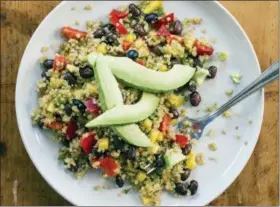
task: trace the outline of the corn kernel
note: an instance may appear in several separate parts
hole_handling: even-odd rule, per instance
[[[147,206],[151,206],[153,203],[153,199],[149,197],[143,196],[141,196],[142,202],[143,204]]]
[[[107,52],[107,47],[105,43],[101,43],[97,48],[97,52],[104,54],[108,53]]]
[[[103,138],[99,139],[97,143],[98,149],[98,151],[104,151],[108,149],[109,147],[109,139],[107,138]]]
[[[142,125],[146,132],[147,130],[147,132],[151,131],[152,127],[152,121],[149,119],[145,119],[142,123]]]
[[[168,70],[168,67],[165,65],[161,65],[159,69],[159,71],[160,71],[164,72]]]
[[[170,94],[167,98],[169,103],[174,107],[177,107],[175,108],[182,106],[184,103],[184,97],[182,96],[178,96],[174,94]]]
[[[53,102],[50,102],[47,108],[47,112],[48,111],[52,113],[55,111],[55,107]]]
[[[156,143],[157,139],[158,139],[159,131],[157,130],[152,130],[150,133],[149,137],[152,143]]]
[[[135,42],[133,41],[137,38],[136,37],[134,33],[131,33],[125,36],[125,40],[129,42]]]
[[[146,178],[147,177],[145,173],[143,172],[139,172],[136,177],[136,180],[140,182],[143,182]]]
[[[162,6],[162,1],[152,1],[144,8],[143,12],[146,14],[150,13],[156,10],[161,6]]]

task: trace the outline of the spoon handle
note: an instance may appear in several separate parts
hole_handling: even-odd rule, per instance
[[[266,70],[255,80],[227,102],[220,107],[217,111],[212,114],[211,114],[204,118],[206,118],[212,120],[214,119],[233,106],[238,103],[242,100],[246,98],[253,93],[262,88],[279,77],[279,62],[276,62],[273,64]]]

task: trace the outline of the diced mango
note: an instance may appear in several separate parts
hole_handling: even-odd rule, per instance
[[[156,143],[157,139],[158,139],[159,131],[160,130],[152,130],[150,133],[149,137],[152,143]]]
[[[107,138],[102,138],[100,139],[99,139],[97,143],[98,149],[98,151],[102,151],[100,152],[107,150],[109,147],[109,139]]]
[[[196,162],[195,158],[195,154],[192,150],[188,155],[187,157],[186,166],[188,168],[191,170],[193,170],[196,166],[197,165]]]
[[[165,65],[161,65],[159,69],[159,71],[160,71],[164,72],[168,70],[168,67]]]
[[[170,94],[167,98],[168,101],[172,106],[177,108],[178,107],[182,106],[184,103],[184,97],[180,95],[178,96],[174,94]]]
[[[149,148],[150,153],[152,154],[156,154],[157,153],[159,149],[159,145],[157,143],[153,143],[153,146]]]
[[[136,180],[140,182],[143,182],[146,178],[147,177],[146,173],[142,172],[139,172],[136,177]]]
[[[147,118],[148,119],[145,119],[142,123],[142,125],[146,132],[147,130],[147,132],[151,131],[152,127],[152,121],[151,120]]]
[[[148,14],[156,10],[160,7],[162,6],[162,1],[149,1],[151,2],[147,5],[146,6],[143,10],[144,13],[147,14]]]
[[[163,141],[163,133],[159,131],[157,138],[157,141]]]
[[[142,201],[145,206],[149,206],[153,205],[153,199],[149,197],[145,196],[141,196]]]
[[[97,48],[97,52],[104,54],[108,53],[107,52],[107,45],[105,43],[101,43]]]

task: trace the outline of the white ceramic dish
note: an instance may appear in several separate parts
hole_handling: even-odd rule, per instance
[[[75,205],[116,205],[123,206],[142,205],[136,192],[133,192],[118,198],[117,193],[121,191],[112,184],[94,173],[89,173],[83,180],[77,180],[69,173],[65,171],[61,163],[57,161],[58,144],[52,140],[50,135],[31,125],[30,112],[36,107],[38,95],[35,91],[36,83],[40,76],[41,70],[39,66],[40,51],[41,47],[62,42],[59,32],[60,28],[66,25],[74,26],[75,21],[81,22],[80,30],[85,28],[85,22],[89,20],[104,19],[112,8],[122,5],[129,4],[129,2],[108,1],[78,2],[68,1],[60,4],[47,16],[34,33],[23,55],[18,74],[16,90],[16,108],[18,124],[23,142],[29,155],[37,169],[51,186],[66,199]],[[190,197],[175,198],[165,192],[162,197],[162,205],[206,205],[224,191],[234,180],[244,167],[253,151],[260,131],[263,113],[263,91],[259,91],[232,109],[234,117],[227,119],[220,117],[208,127],[216,130],[216,137],[211,139],[206,137],[201,140],[196,148],[196,152],[204,152],[206,157],[206,164],[198,168],[192,173],[192,177],[198,180],[200,186],[197,195]],[[167,10],[172,11],[181,19],[187,17],[203,17],[203,23],[197,33],[201,35],[199,31],[203,28],[207,28],[207,36],[216,37],[215,51],[227,51],[231,57],[227,62],[219,65],[217,79],[207,81],[199,90],[202,96],[203,100],[199,107],[190,109],[190,116],[195,117],[201,116],[206,105],[217,103],[221,106],[228,98],[225,94],[225,89],[233,89],[236,93],[260,74],[259,64],[253,48],[247,36],[236,20],[232,17],[230,13],[217,2],[207,1],[203,2],[179,1],[168,1],[164,3]],[[234,85],[228,76],[235,71],[241,72],[243,76],[240,85]],[[92,186],[106,183],[113,188],[109,190],[94,191]],[[215,153],[207,150],[207,144],[215,141],[219,149]],[[93,7],[93,11],[86,11],[82,8],[90,3]],[[207,160],[209,156],[217,158],[216,162]],[[219,133],[222,129],[226,131],[226,136]],[[249,127],[248,120],[253,120],[253,124]],[[77,7],[75,11],[70,11],[73,6]],[[236,139],[237,134],[241,136],[240,140]],[[239,130],[235,130],[235,126],[239,126]],[[51,58],[55,53],[49,53]]]

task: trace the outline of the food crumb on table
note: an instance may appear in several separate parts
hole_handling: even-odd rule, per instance
[[[216,162],[217,160],[218,159],[212,156],[208,157],[209,162],[210,161],[212,161]]]
[[[211,106],[206,107],[205,112],[206,112],[210,113],[214,111],[218,108],[218,104],[216,103]]]
[[[121,191],[123,192],[121,193],[125,194],[130,193],[128,192],[132,189],[131,188],[127,188]]]
[[[205,162],[204,154],[203,153],[199,153],[195,156],[195,160],[198,165],[203,165]]]
[[[44,53],[49,51],[49,48],[46,46],[45,46],[41,48],[41,52]]]
[[[215,133],[214,129],[210,129],[207,134],[208,137],[213,138],[215,137]]]
[[[210,143],[209,142],[208,147],[211,151],[216,151],[217,150],[217,146],[216,143]]]
[[[80,25],[80,22],[79,21],[75,21],[75,25],[78,26]]]
[[[218,56],[218,58],[220,61],[224,61],[228,60],[228,53],[224,52],[220,52]]]
[[[235,126],[235,129],[238,130],[239,128],[239,126]]]
[[[249,125],[252,125],[253,123],[252,119],[251,121],[250,119],[248,122]]]
[[[101,186],[99,185],[95,185],[94,188],[95,191],[97,191],[101,189]]]
[[[226,89],[225,94],[230,97],[231,96],[233,95],[233,90],[231,89],[228,90],[227,91]]]
[[[232,115],[232,113],[230,109],[226,111],[223,113],[224,118],[225,117],[226,118],[230,118]]]
[[[192,23],[196,25],[197,25],[201,24],[202,20],[202,18],[199,18],[195,17],[191,19]]]
[[[76,9],[75,5],[74,7],[71,8],[71,11],[77,10]]]
[[[220,132],[224,135],[226,135],[226,131],[224,129]]]
[[[231,78],[233,82],[233,83],[238,84],[240,83],[242,77],[241,73],[237,72],[234,72],[231,76]]]
[[[248,141],[244,141],[244,144],[247,145],[248,145]]]
[[[93,9],[92,5],[88,4],[90,5],[87,5],[83,8],[85,9],[83,10],[90,11]]]
[[[236,135],[236,139],[240,139],[242,137],[240,135]]]

